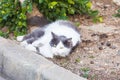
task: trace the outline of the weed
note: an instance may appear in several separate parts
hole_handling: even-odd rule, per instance
[[[81,61],[80,58],[77,58],[75,61],[75,63],[79,63]]]
[[[92,55],[90,56],[88,57],[90,58],[96,58]]]
[[[88,78],[89,77],[89,73],[90,69],[87,67],[88,68],[83,68],[79,69],[83,72],[82,76],[85,78]]]
[[[120,9],[118,9],[116,14],[112,15],[115,17],[119,17],[120,19]]]

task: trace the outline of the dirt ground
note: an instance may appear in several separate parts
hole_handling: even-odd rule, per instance
[[[93,23],[91,19],[89,19],[84,16],[80,16],[76,15],[72,17],[71,16],[71,20],[75,22],[75,21],[80,22],[81,25],[78,27],[80,31],[82,40],[82,43],[78,46],[74,52],[67,57],[65,58],[59,58],[49,59],[51,60],[55,63],[71,71],[76,74],[84,77],[88,79],[89,80],[120,80],[120,18],[117,18],[113,17],[113,14],[115,14],[118,8],[112,1],[113,0],[94,0],[92,1],[93,5],[93,9],[95,9],[99,10],[100,13],[99,14],[104,17],[102,18],[104,19],[103,23]]]

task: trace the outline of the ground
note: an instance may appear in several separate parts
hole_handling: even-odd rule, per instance
[[[113,17],[113,13],[114,15],[119,7],[112,2],[112,0],[94,0],[92,1],[93,5],[93,9],[95,9],[99,10],[100,14],[103,18],[103,23],[93,23],[92,20],[84,16],[82,16],[76,15],[71,17],[71,21],[78,22],[80,22],[81,25],[78,27],[81,34],[82,42],[72,54],[65,58],[59,58],[49,59],[51,60],[55,63],[69,70],[78,75],[88,78],[88,80],[120,80],[120,18]]]

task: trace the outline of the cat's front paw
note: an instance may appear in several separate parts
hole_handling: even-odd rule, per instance
[[[49,58],[53,58],[53,55],[43,55],[44,57]]]
[[[28,45],[29,44],[25,41],[21,42],[20,45],[24,47]]]
[[[53,58],[55,56],[53,54],[47,53],[42,53],[40,50],[40,54],[45,57],[48,58]]]
[[[30,44],[26,45],[28,46],[25,46],[26,49],[32,51],[37,52],[36,48]]]
[[[22,41],[24,37],[25,36],[19,36],[15,39],[18,41]]]

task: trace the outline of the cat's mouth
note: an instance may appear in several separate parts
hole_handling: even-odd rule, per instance
[[[60,47],[60,49],[63,49],[65,47]]]

